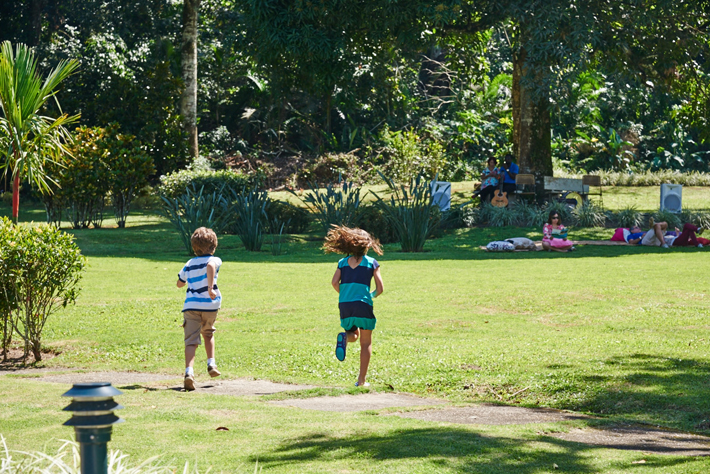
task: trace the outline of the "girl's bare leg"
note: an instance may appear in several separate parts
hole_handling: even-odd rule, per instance
[[[347,338],[347,342],[349,343],[354,342],[358,340],[360,328],[355,328],[355,329],[350,331],[346,331]]]
[[[366,330],[362,329],[360,332],[360,343],[361,347],[360,360],[360,371],[358,379],[358,385],[362,386],[365,382],[371,356],[372,352],[372,330]]]

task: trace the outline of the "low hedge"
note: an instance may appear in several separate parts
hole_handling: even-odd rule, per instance
[[[185,194],[192,184],[196,190],[204,187],[203,193],[210,194],[215,191],[219,192],[227,186],[239,194],[255,189],[262,189],[264,185],[264,174],[259,172],[249,174],[230,170],[211,171],[207,170],[186,170],[178,171],[161,176],[160,184],[157,188],[158,194],[169,199],[174,199]]]

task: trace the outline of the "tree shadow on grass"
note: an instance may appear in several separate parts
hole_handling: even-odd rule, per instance
[[[628,356],[617,356],[604,360],[605,364],[619,366],[621,374],[606,376],[595,375],[582,378],[589,384],[604,387],[579,405],[568,408],[606,415],[611,415],[615,418],[662,425],[679,429],[706,433],[710,432],[710,363],[706,361],[662,357],[657,355],[633,354]]]
[[[453,472],[498,473],[514,473],[527,474],[549,472],[558,469],[562,472],[589,473],[604,472],[611,467],[624,468],[630,473],[633,465],[613,466],[594,467],[590,461],[601,448],[545,436],[524,436],[520,438],[500,437],[480,434],[474,431],[453,426],[396,430],[382,435],[377,434],[357,435],[341,438],[315,433],[287,441],[270,453],[263,453],[258,456],[258,462],[267,467],[286,465],[294,467],[294,463],[331,461],[355,463],[362,458],[380,461],[403,461],[400,472],[411,470],[422,471],[422,467]],[[665,467],[692,462],[692,460],[675,457],[657,457],[644,466]],[[415,467],[409,463],[424,463]]]

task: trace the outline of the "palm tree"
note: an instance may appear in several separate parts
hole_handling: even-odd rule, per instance
[[[53,179],[45,173],[44,167],[47,162],[59,163],[63,155],[68,154],[67,145],[73,139],[65,126],[77,120],[79,115],[69,116],[63,113],[57,119],[39,114],[47,101],[54,96],[57,107],[61,110],[55,96],[58,85],[79,66],[76,60],[61,61],[43,81],[37,70],[38,64],[32,49],[22,44],[17,44],[14,52],[10,41],[4,41],[0,48],[0,106],[3,115],[0,119],[0,171],[9,172],[13,180],[13,198],[12,206],[13,220],[17,223],[19,212],[19,187],[21,178],[26,178],[42,192],[51,192],[47,182]]]

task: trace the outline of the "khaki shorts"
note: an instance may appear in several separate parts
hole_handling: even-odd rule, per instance
[[[660,242],[655,234],[655,233],[654,229],[650,229],[644,236],[642,240],[641,244],[645,246],[660,246],[665,242]]]
[[[206,338],[212,337],[215,331],[214,325],[218,311],[212,311],[206,312],[200,311],[185,311],[183,314],[184,322],[183,322],[185,346],[194,345],[201,345],[200,333]]]

